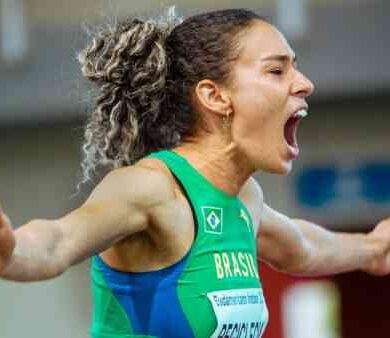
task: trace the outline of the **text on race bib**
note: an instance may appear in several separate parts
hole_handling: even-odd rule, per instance
[[[258,338],[262,336],[268,321],[268,312],[262,290],[257,288],[251,289],[240,289],[216,291],[208,293],[207,296],[211,303],[217,320],[217,326],[211,338]]]

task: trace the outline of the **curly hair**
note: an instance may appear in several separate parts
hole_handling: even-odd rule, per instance
[[[79,60],[84,77],[94,83],[98,90],[97,102],[85,128],[84,158],[82,164],[83,182],[87,182],[100,166],[111,169],[132,164],[153,151],[172,148],[189,136],[193,135],[199,118],[191,103],[191,93],[199,81],[206,78],[222,84],[230,80],[231,63],[239,57],[239,34],[251,26],[254,20],[266,20],[255,13],[244,9],[228,9],[201,14],[190,17],[183,21],[170,15],[164,20],[150,20],[142,21],[136,18],[130,18],[96,34],[91,45],[80,53]]]

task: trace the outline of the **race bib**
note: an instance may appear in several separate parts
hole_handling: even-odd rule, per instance
[[[217,328],[210,338],[258,338],[262,336],[268,321],[268,312],[262,290],[263,289],[253,288],[251,289],[238,289],[217,291],[208,293],[207,296],[212,304],[217,321]]]

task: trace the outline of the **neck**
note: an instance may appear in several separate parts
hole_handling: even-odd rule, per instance
[[[249,162],[239,152],[236,145],[233,142],[229,144],[223,144],[214,139],[211,135],[209,138],[203,138],[200,140],[189,140],[184,142],[173,150],[187,159],[191,164],[194,167],[216,187],[230,195],[237,195],[246,181],[254,171],[250,167]]]

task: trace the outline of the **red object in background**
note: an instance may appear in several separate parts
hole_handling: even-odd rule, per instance
[[[342,322],[342,338],[364,338],[368,337],[377,338],[390,338],[390,313],[389,309],[390,299],[390,276],[380,277],[373,276],[360,272],[344,274],[334,276],[333,280],[337,285],[340,291],[342,307],[341,306]]]
[[[288,288],[299,281],[304,279],[289,276],[285,274],[279,273],[260,262],[260,274],[269,311],[269,322],[263,338],[286,338],[283,336],[282,307],[281,303],[282,295]]]
[[[337,275],[331,279],[338,287],[341,299],[341,320],[342,338],[365,338],[369,337],[378,338],[390,338],[390,314],[389,310],[390,298],[390,276],[384,277],[377,277],[359,272],[350,273]],[[263,285],[266,300],[270,314],[270,319],[263,338],[286,338],[283,334],[282,311],[282,306],[281,302],[283,293],[290,287],[298,282],[312,280],[314,278],[304,278],[292,277],[275,271],[264,264],[260,262],[260,273]]]

